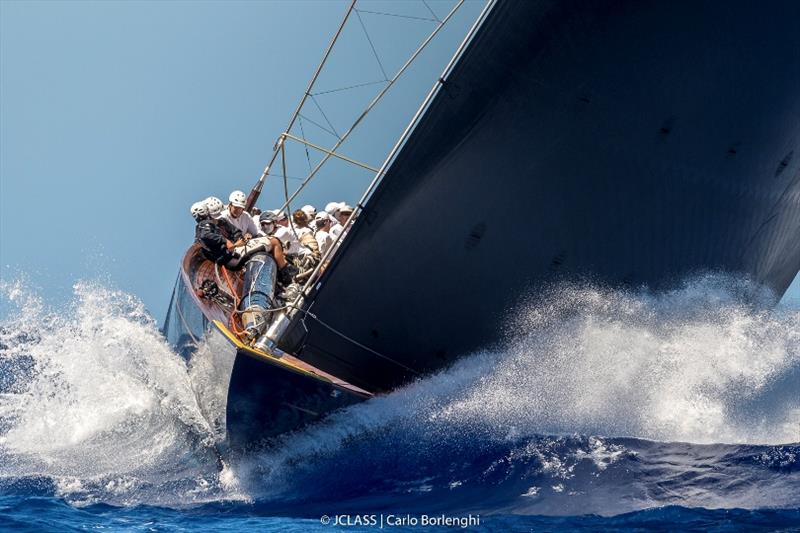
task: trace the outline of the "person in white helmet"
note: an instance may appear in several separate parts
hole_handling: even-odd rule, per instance
[[[195,230],[195,242],[200,245],[201,252],[205,258],[218,264],[234,267],[239,265],[240,260],[233,251],[235,244],[223,231],[214,218],[210,215],[207,203],[203,201],[192,205],[190,212],[197,224]]]
[[[208,208],[209,214],[212,218],[218,219],[225,207],[223,203],[219,198],[211,196],[207,198],[204,202]]]
[[[226,209],[222,211],[220,218],[224,218],[241,231],[245,240],[259,236],[264,236],[260,229],[256,225],[250,215],[244,211],[246,203],[246,195],[241,191],[232,191],[229,197],[229,203]]]
[[[284,270],[288,263],[283,253],[281,245],[277,239],[268,237],[253,238],[245,242],[239,230],[231,225],[224,217],[214,218],[208,206],[214,203],[207,200],[193,204],[190,211],[197,223],[195,231],[195,240],[200,246],[201,252],[206,259],[234,270],[241,268],[252,255],[259,252],[266,252],[272,255],[280,271]],[[231,237],[227,236],[229,231],[233,233]],[[286,271],[293,275],[294,271]]]

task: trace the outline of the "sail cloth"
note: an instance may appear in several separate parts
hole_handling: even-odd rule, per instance
[[[665,288],[698,271],[715,270],[745,274],[782,295],[800,268],[800,38],[800,4],[794,0],[755,2],[745,0],[688,2],[559,0],[498,2],[485,19],[388,170],[306,307],[311,315],[298,313],[282,345],[308,362],[370,391],[384,391],[445,366],[469,352],[503,341],[505,321],[524,298],[536,297],[538,287],[555,280],[588,278],[597,283]]]

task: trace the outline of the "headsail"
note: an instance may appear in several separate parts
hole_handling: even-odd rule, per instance
[[[800,267],[800,32],[796,31],[800,5],[794,1],[728,2],[722,11],[717,2],[686,3],[625,1],[610,3],[567,1],[552,2],[503,1],[495,4],[453,67],[371,197],[338,254],[282,341],[282,347],[319,367],[373,392],[386,390],[444,366],[469,351],[501,340],[504,320],[523,294],[553,280],[587,277],[602,283],[664,287],[699,269],[743,273],[782,295]]]

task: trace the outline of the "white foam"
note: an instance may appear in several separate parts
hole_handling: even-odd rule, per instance
[[[655,296],[645,291],[630,293],[571,286],[553,289],[546,297],[526,306],[509,320],[506,348],[498,351],[485,351],[465,358],[448,370],[389,394],[340,412],[312,428],[286,437],[282,445],[265,456],[257,469],[275,476],[283,463],[337,449],[351,438],[399,426],[428,434],[459,432],[470,438],[513,439],[541,434],[627,436],[666,441],[778,444],[800,440],[800,311],[770,308],[771,295],[758,293],[746,282],[721,276],[710,276],[690,281],[674,292]],[[584,453],[601,469],[615,461],[620,450],[596,447]]]
[[[75,285],[75,300],[67,311],[48,311],[37,296],[18,281],[1,287],[4,295],[18,310],[2,322],[0,365],[15,380],[0,397],[0,478],[44,477],[54,480],[57,493],[75,504],[103,501],[115,503],[181,503],[191,490],[190,500],[198,498],[199,479],[212,480],[206,495],[214,499],[225,496],[216,477],[215,435],[198,407],[184,361],[172,352],[143,306],[135,297],[90,282]],[[173,494],[157,488],[172,483]]]
[[[226,464],[218,476],[214,445],[220,437],[219,420],[223,413],[201,413],[183,360],[170,350],[137,298],[93,284],[77,284],[72,309],[58,315],[46,310],[40,299],[18,283],[2,286],[4,297],[19,307],[19,312],[2,320],[0,365],[27,358],[35,365],[22,369],[0,399],[0,477],[44,476],[54,479],[67,501],[178,505],[222,498],[268,497],[272,491],[280,493],[298,463],[340,449],[353,439],[384,431],[464,438],[514,441],[540,434],[629,436],[668,441],[751,443],[800,442],[800,312],[763,306],[745,283],[723,278],[704,278],[666,295],[604,291],[589,287],[561,287],[518,311],[508,321],[505,348],[468,355],[448,370],[413,383],[395,392],[340,411],[316,425],[281,438],[272,449]],[[570,479],[578,462],[591,460],[599,472],[618,460],[624,449],[593,439],[570,458],[534,443],[530,451],[553,479]],[[199,391],[214,411],[220,391]]]
[[[509,348],[499,353],[481,355],[479,364],[485,367],[487,358],[497,361],[478,383],[442,408],[440,415],[455,421],[482,422],[507,431],[549,433],[574,433],[629,436],[671,441],[747,443],[782,443],[799,441],[800,374],[800,312],[770,309],[741,299],[747,285],[724,278],[713,277],[697,280],[676,291],[658,297],[574,287],[563,288],[521,313],[509,329]]]

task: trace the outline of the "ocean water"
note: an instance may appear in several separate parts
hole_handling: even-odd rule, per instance
[[[641,292],[614,292],[586,286],[553,287],[545,297],[510,314],[502,347],[467,356],[446,371],[340,412],[313,426],[283,437],[266,448],[237,454],[229,453],[198,407],[191,369],[168,346],[138,298],[97,283],[78,283],[70,306],[54,310],[24,281],[5,282],[0,288],[6,312],[0,323],[0,530],[59,531],[109,530],[160,531],[311,531],[340,530],[595,531],[599,530],[800,531],[800,310],[773,308],[745,282],[714,276],[693,280],[675,292],[656,296]]]

